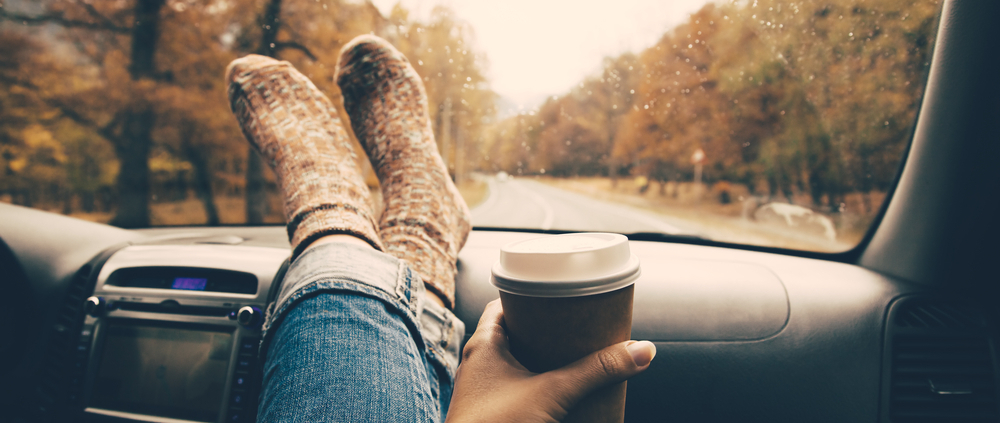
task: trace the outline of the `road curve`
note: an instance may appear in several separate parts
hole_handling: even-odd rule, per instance
[[[472,225],[482,227],[508,227],[515,228],[632,233],[641,232],[657,232],[669,234],[691,234],[695,232],[682,222],[676,221],[633,207],[599,200],[544,184],[533,180],[520,178],[503,181],[491,177],[487,179],[489,187],[489,197],[472,210]]]

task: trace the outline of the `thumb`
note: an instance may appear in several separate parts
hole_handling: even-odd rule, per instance
[[[627,341],[604,348],[562,368],[551,371],[541,376],[549,378],[551,392],[562,404],[566,409],[570,408],[586,395],[601,387],[621,382],[647,369],[656,353],[655,345],[648,341]]]

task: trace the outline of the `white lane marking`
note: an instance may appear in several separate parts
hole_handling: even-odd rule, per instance
[[[518,183],[519,188],[529,196],[537,205],[543,209],[545,215],[539,229],[548,230],[552,228],[554,222],[555,214],[553,209],[543,197],[523,184],[519,182]]]
[[[492,177],[487,177],[487,186],[488,184],[489,195],[485,201],[473,208],[470,212],[473,216],[479,215],[485,211],[490,210],[496,202],[499,195],[495,179]]]

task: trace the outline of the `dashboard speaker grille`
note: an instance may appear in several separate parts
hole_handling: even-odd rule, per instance
[[[997,396],[997,379],[990,341],[984,329],[984,322],[974,308],[957,303],[922,301],[916,300],[905,303],[895,311],[893,321],[895,328],[891,333],[891,367],[888,405],[890,421],[894,423],[925,423],[936,422],[963,423],[1000,421]]]

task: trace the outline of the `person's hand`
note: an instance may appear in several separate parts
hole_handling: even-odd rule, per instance
[[[558,422],[586,395],[601,387],[621,382],[645,370],[655,355],[655,346],[647,341],[628,341],[610,346],[587,356],[562,368],[539,374],[528,371],[510,354],[500,300],[495,300],[487,305],[474,334],[465,347],[462,362],[457,371],[455,386],[446,421],[454,423],[483,422]]]

